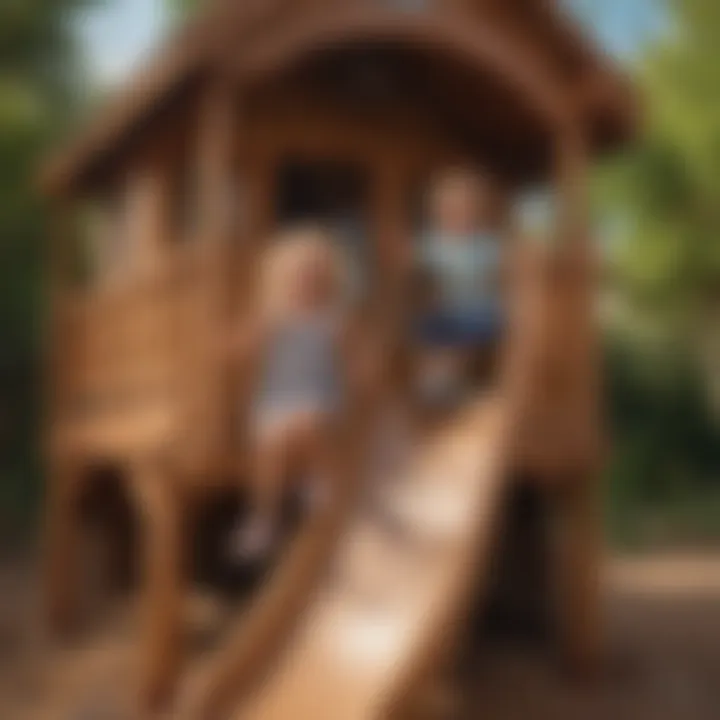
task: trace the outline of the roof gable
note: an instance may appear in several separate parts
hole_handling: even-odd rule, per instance
[[[312,13],[323,15],[345,11],[352,7],[385,9],[390,13],[406,13],[409,21],[415,13],[438,12],[452,14],[465,13],[479,23],[492,23],[502,33],[512,35],[517,42],[533,50],[536,56],[545,60],[555,73],[573,72],[577,77],[574,82],[593,96],[587,101],[591,111],[615,124],[617,135],[627,134],[625,113],[630,92],[617,71],[582,35],[576,26],[563,16],[552,0],[214,0],[205,5],[169,38],[149,62],[117,92],[76,139],[49,161],[43,175],[44,184],[51,189],[63,188],[135,127],[175,88],[194,74],[219,65],[248,38],[259,44],[281,26],[289,26]]]

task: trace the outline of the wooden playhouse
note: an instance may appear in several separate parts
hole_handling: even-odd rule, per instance
[[[633,98],[621,77],[549,0],[222,0],[210,2],[153,57],[80,135],[48,162],[42,178],[57,214],[48,257],[51,279],[48,373],[47,599],[51,621],[57,628],[70,622],[81,587],[77,557],[81,539],[76,506],[100,468],[112,468],[137,511],[146,626],[141,640],[143,687],[149,699],[168,689],[178,664],[184,566],[193,527],[188,521],[214,492],[239,482],[235,403],[241,381],[218,361],[214,341],[242,319],[258,250],[277,225],[306,218],[329,222],[349,221],[376,326],[387,326],[404,302],[397,250],[416,230],[418,196],[430,175],[458,161],[484,167],[499,180],[498,223],[506,223],[515,197],[541,184],[554,190],[556,223],[551,252],[519,252],[514,290],[528,308],[506,354],[522,385],[507,472],[538,491],[554,520],[547,565],[555,574],[553,605],[566,652],[577,664],[591,665],[599,649],[597,481],[601,450],[598,354],[593,318],[594,262],[587,221],[587,180],[591,159],[627,140],[634,130]]]

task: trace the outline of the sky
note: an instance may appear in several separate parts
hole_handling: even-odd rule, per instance
[[[169,25],[164,0],[105,0],[100,8],[86,14],[78,22],[78,31],[87,52],[94,77],[102,85],[113,84],[122,81],[132,69],[160,40]],[[589,29],[609,52],[623,58],[632,57],[644,39],[656,31],[660,24],[656,0],[562,0],[574,8],[585,21]]]
[[[643,42],[656,35],[663,29],[663,22],[665,15],[662,10],[665,0],[560,0],[564,5],[580,19],[595,38],[610,53],[624,59],[630,59],[642,46]]]
[[[82,15],[77,22],[77,30],[89,60],[89,65],[94,78],[101,84],[111,84],[121,81],[145,55],[157,45],[166,29],[168,20],[162,0],[104,0],[99,7]]]

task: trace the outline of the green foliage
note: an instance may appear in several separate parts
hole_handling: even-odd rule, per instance
[[[204,0],[166,0],[166,4],[171,15],[178,18],[182,18],[190,14],[201,6]]]
[[[718,382],[720,375],[720,165],[720,17],[720,5],[714,0],[672,0],[669,5],[669,30],[644,53],[637,72],[644,95],[644,134],[632,151],[602,170],[597,182],[600,211],[613,219],[613,228],[620,231],[609,252],[615,312],[612,318],[609,387],[616,452],[611,473],[616,505],[688,505],[689,498],[720,497],[720,442]]]
[[[720,445],[717,421],[710,410],[702,378],[681,347],[639,347],[624,340],[610,339],[605,374],[607,386],[608,415],[613,450],[607,472],[608,514],[613,539],[625,545],[690,542],[714,544],[720,542]]]
[[[664,311],[676,311],[680,324],[704,333],[707,327],[695,321],[717,318],[706,313],[716,309],[720,296],[720,243],[716,240],[720,226],[720,94],[716,91],[720,84],[720,6],[713,0],[674,0],[672,31],[647,52],[640,71],[645,107],[645,132],[636,149],[619,164],[609,168],[605,183],[606,198],[612,210],[622,215],[626,234],[623,242],[617,245],[615,258],[616,278],[623,288],[637,298],[645,298]]]
[[[73,16],[90,4],[88,0],[5,0],[0,6],[0,517],[0,526],[3,530],[19,523],[21,513],[35,504],[39,461],[37,449],[39,367],[42,308],[41,258],[47,230],[45,208],[34,187],[34,178],[40,157],[66,127],[77,104],[77,88],[80,84],[79,59],[70,23]]]

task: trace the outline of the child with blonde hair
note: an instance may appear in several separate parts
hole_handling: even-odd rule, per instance
[[[232,548],[240,558],[253,559],[264,556],[274,545],[279,527],[279,515],[285,481],[291,470],[309,473],[315,483],[329,483],[337,472],[336,447],[343,413],[347,410],[348,394],[346,345],[348,333],[347,315],[344,311],[346,272],[342,259],[331,238],[319,228],[303,227],[285,231],[265,252],[260,269],[257,307],[251,324],[236,341],[236,352],[259,351],[259,375],[250,406],[250,436],[253,458],[253,507],[249,521],[237,529]],[[331,492],[332,488],[322,487],[322,492]]]

